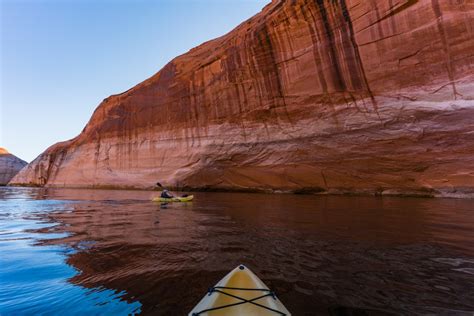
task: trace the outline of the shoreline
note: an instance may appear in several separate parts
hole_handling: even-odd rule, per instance
[[[459,189],[448,188],[428,189],[430,188],[410,189],[391,188],[381,189],[363,189],[357,190],[345,188],[334,188],[326,190],[318,187],[310,187],[294,189],[260,188],[216,187],[206,186],[201,187],[177,186],[166,186],[170,191],[181,192],[205,192],[228,193],[245,193],[268,194],[280,194],[311,195],[320,196],[324,195],[341,196],[361,196],[384,197],[430,198],[474,199],[474,188],[457,188]],[[94,185],[90,186],[72,185],[48,185],[26,184],[8,184],[3,187],[29,187],[59,189],[110,190],[141,191],[157,192],[162,191],[151,187],[126,186],[114,185]]]

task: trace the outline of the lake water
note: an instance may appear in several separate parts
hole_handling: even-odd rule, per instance
[[[126,315],[130,314],[185,315],[201,299],[207,289],[240,263],[247,265],[271,288],[294,315],[372,315],[405,314],[473,315],[474,310],[474,200],[370,197],[275,195],[224,193],[196,193],[194,203],[161,205],[149,201],[157,192],[21,188],[0,188],[0,315],[56,315],[93,314]]]

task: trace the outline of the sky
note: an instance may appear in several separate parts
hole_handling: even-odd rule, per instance
[[[0,147],[6,147],[11,153],[29,162],[54,143],[70,139],[79,134],[100,102],[110,95],[123,92],[154,74],[173,58],[206,41],[223,35],[261,10],[271,0],[0,0],[0,74]]]

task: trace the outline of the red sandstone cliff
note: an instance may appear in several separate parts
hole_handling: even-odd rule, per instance
[[[0,185],[6,185],[27,163],[14,155],[10,153],[4,148],[0,146]]]
[[[75,139],[52,146],[13,179],[14,184],[45,184],[49,186],[148,187],[159,181],[167,185],[192,188],[280,190],[286,191],[357,192],[388,194],[474,195],[474,3],[470,1],[426,0],[289,0],[272,2],[258,14],[226,35],[205,43],[172,61],[154,76],[122,94],[111,96],[102,102],[81,134]]]

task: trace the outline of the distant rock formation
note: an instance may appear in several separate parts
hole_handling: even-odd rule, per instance
[[[11,154],[4,148],[0,146],[0,185],[5,185],[28,163],[24,161]]]
[[[330,0],[276,0],[228,34],[208,42],[173,60],[155,75],[125,92],[105,99],[96,110],[82,133],[74,139],[52,146],[13,179],[13,183],[58,186],[145,188],[159,181],[166,185],[188,189],[253,190],[270,192],[398,194],[440,196],[474,196],[474,7],[466,1],[428,0]]]

